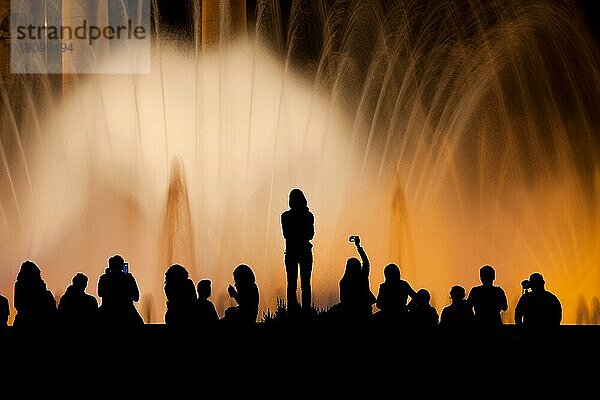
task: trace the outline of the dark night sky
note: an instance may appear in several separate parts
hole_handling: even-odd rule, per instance
[[[593,33],[596,40],[600,40],[600,24],[598,24],[598,20],[600,16],[600,9],[599,5],[598,0],[578,0],[578,2],[584,11],[588,21],[588,25]]]
[[[190,22],[189,12],[191,1],[156,0],[160,9],[162,22],[177,29],[186,29],[186,24],[189,28]],[[600,15],[600,8],[598,5],[598,0],[573,0],[578,3],[586,16],[589,28],[598,42],[600,42],[600,25],[598,22]],[[247,7],[249,19],[254,15],[257,0],[247,0]],[[281,7],[284,15],[294,0],[280,0]]]

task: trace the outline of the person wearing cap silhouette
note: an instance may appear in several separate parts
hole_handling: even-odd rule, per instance
[[[528,281],[523,282],[525,287],[529,287],[530,291],[525,291],[520,298],[515,309],[515,324],[520,327],[535,331],[545,331],[553,329],[559,326],[562,319],[562,306],[557,296],[545,289],[545,282],[542,275],[538,272],[531,274]]]

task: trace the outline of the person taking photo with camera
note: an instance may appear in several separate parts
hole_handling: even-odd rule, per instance
[[[529,330],[538,332],[551,330],[559,326],[562,319],[562,306],[557,296],[545,289],[545,281],[541,274],[536,272],[530,275],[529,279],[522,282],[524,292],[520,298],[515,309],[515,324],[520,327],[523,327]]]

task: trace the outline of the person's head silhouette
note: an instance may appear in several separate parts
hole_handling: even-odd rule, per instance
[[[398,266],[396,264],[390,263],[384,269],[384,276],[386,281],[389,282],[396,282],[400,281],[401,277],[400,270]]]
[[[347,259],[344,277],[352,279],[352,278],[356,277],[359,273],[361,268],[361,264],[359,260],[356,257],[352,257]]]
[[[415,301],[417,305],[422,306],[428,305],[430,301],[431,297],[429,292],[425,289],[419,289],[416,293],[415,297]]]
[[[292,189],[289,195],[289,205],[290,209],[295,209],[299,210],[308,208],[307,204],[307,200],[304,194],[300,189],[296,188]]]
[[[124,271],[123,270],[124,260],[122,256],[118,254],[115,255],[109,258],[109,265],[108,269],[109,271],[115,273]]]
[[[536,273],[531,274],[529,280],[529,284],[532,291],[533,292],[543,291],[544,289],[545,282],[542,275],[541,274],[536,272]]]
[[[241,285],[245,286],[253,284],[255,282],[255,278],[254,274],[252,270],[249,266],[244,264],[240,264],[234,269],[233,275],[236,286]]]
[[[32,281],[41,280],[41,270],[34,262],[30,260],[26,260],[21,266],[19,272],[17,276],[17,280],[22,281]]]
[[[78,290],[76,291],[84,292],[88,284],[88,277],[82,273],[78,273],[73,277],[72,281],[73,287]]]
[[[199,299],[203,300],[207,300],[211,295],[211,281],[207,279],[203,279],[198,282],[197,286],[197,290]]]
[[[460,285],[456,285],[451,288],[450,293],[450,297],[453,303],[454,302],[460,301],[464,299],[465,299],[466,293],[465,289],[461,286]]]
[[[485,265],[480,268],[480,279],[482,283],[482,284],[487,286],[492,285],[495,279],[495,272],[494,268],[490,265]]]
[[[178,264],[172,264],[168,269],[165,274],[165,280],[168,281],[179,281],[187,279],[189,275],[188,271],[182,266]]]

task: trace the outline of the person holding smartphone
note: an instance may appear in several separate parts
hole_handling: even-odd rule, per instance
[[[98,284],[98,295],[101,299],[101,304],[99,308],[100,320],[105,328],[131,329],[135,329],[143,325],[143,320],[135,307],[134,302],[139,301],[140,294],[135,278],[129,271],[128,262],[126,270],[126,263],[121,255],[116,254],[109,259],[109,265],[102,276],[100,276]]]
[[[376,303],[376,299],[370,288],[369,278],[370,270],[370,262],[361,244],[360,236],[354,235],[349,237],[349,241],[354,243],[359,254],[360,260],[355,257],[348,258],[344,274],[340,281],[340,307],[344,317],[353,320],[367,320],[372,314],[372,306]]]

